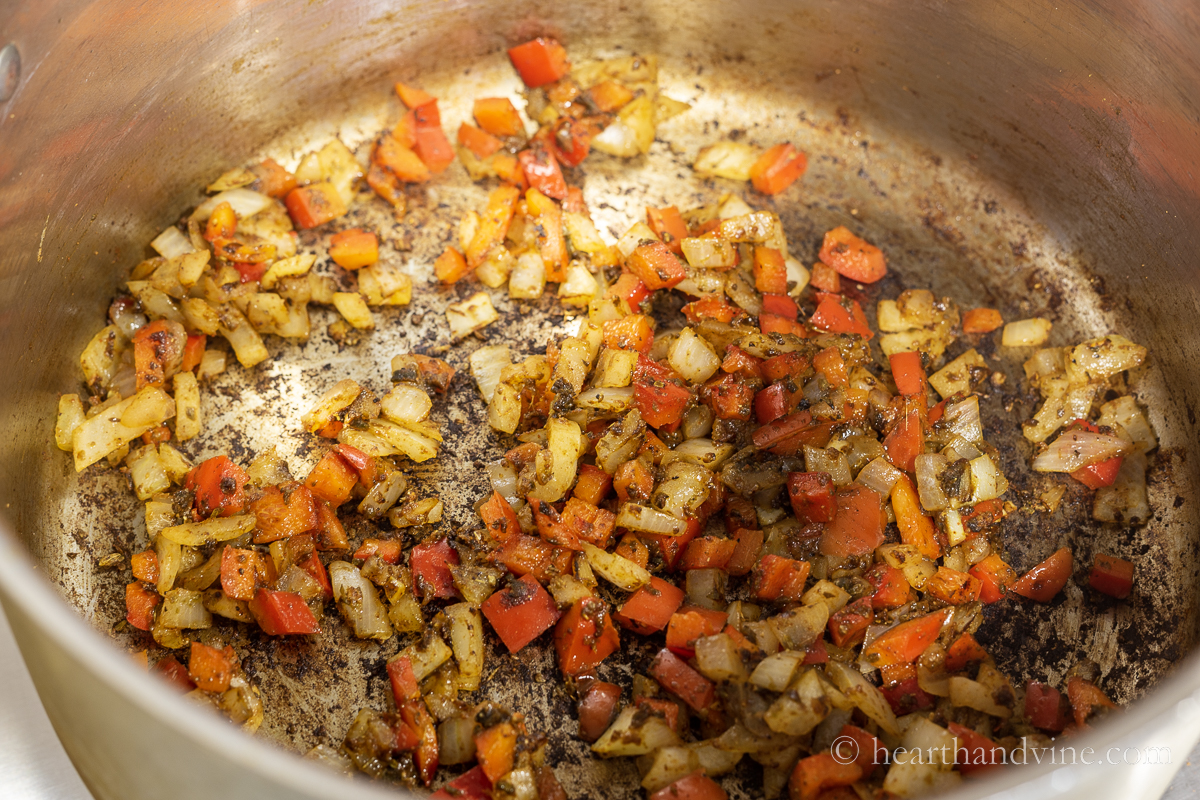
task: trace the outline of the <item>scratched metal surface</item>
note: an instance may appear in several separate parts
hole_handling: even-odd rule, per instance
[[[903,287],[928,287],[967,306],[994,305],[1009,319],[1043,314],[1056,322],[1051,344],[1063,345],[1110,330],[1126,331],[1152,345],[1150,366],[1131,375],[1130,386],[1147,405],[1162,444],[1151,470],[1152,525],[1125,529],[1091,523],[1078,486],[1055,516],[1029,513],[1029,501],[1049,479],[1030,476],[1018,426],[1037,406],[1020,384],[1022,354],[1004,352],[995,336],[960,340],[948,356],[974,345],[1009,380],[984,401],[989,441],[999,445],[1020,511],[1006,522],[1002,541],[1015,568],[1023,571],[1066,542],[1076,551],[1076,583],[1083,583],[1092,552],[1116,552],[1143,564],[1134,596],[1118,604],[1071,585],[1065,597],[1045,606],[1009,602],[990,608],[981,636],[1010,676],[1058,681],[1078,658],[1100,662],[1104,687],[1123,702],[1138,698],[1192,646],[1195,637],[1197,560],[1194,512],[1182,486],[1196,480],[1183,401],[1166,387],[1182,373],[1168,346],[1175,335],[1145,317],[1145,299],[1114,301],[1114,268],[1073,240],[1070,222],[1033,214],[1031,193],[1008,189],[970,155],[971,130],[962,149],[933,147],[921,125],[889,118],[911,66],[872,72],[854,49],[823,40],[839,24],[813,11],[786,11],[781,25],[811,46],[801,69],[790,65],[782,32],[770,35],[771,53],[744,57],[754,28],[740,19],[678,21],[685,35],[665,36],[651,7],[633,11],[606,34],[588,40],[586,17],[566,24],[572,58],[617,54],[622,40],[663,56],[661,82],[667,95],[693,103],[692,110],[664,125],[649,156],[628,162],[596,154],[567,177],[583,191],[602,232],[614,239],[650,205],[694,206],[747,187],[695,178],[688,166],[700,146],[727,135],[764,145],[788,139],[809,154],[809,170],[800,184],[775,199],[746,196],[752,204],[780,212],[794,253],[811,264],[825,229],[847,223],[887,252],[893,273],[865,297],[894,297]],[[204,435],[185,449],[195,459],[225,451],[243,464],[264,447],[276,445],[299,475],[315,460],[319,447],[300,431],[299,416],[327,387],[345,376],[386,391],[391,355],[409,350],[439,355],[460,370],[449,395],[434,404],[447,441],[437,461],[411,470],[418,490],[442,497],[448,514],[439,529],[465,541],[476,524],[470,508],[486,487],[479,463],[497,458],[506,441],[486,427],[483,403],[468,376],[465,360],[481,340],[450,343],[443,310],[476,286],[441,289],[430,281],[431,267],[464,210],[482,207],[487,188],[471,184],[457,163],[432,185],[410,191],[410,211],[401,223],[367,194],[339,228],[360,224],[381,232],[384,258],[402,263],[417,283],[411,307],[376,311],[377,329],[352,346],[338,346],[324,332],[333,312],[314,311],[314,334],[305,345],[269,341],[272,358],[251,373],[234,368],[203,391]],[[221,144],[225,167],[268,153],[287,163],[336,132],[356,147],[398,113],[385,90],[393,78],[413,79],[443,98],[443,121],[450,132],[467,116],[472,97],[515,92],[517,81],[493,38],[462,36],[444,46],[409,32],[412,22],[381,14],[371,22],[397,32],[412,56],[397,68],[360,54],[351,60],[345,88],[335,98],[313,99],[313,119],[297,101],[269,139]],[[21,509],[23,530],[40,531],[31,543],[48,576],[95,625],[129,649],[147,646],[140,634],[118,633],[126,571],[97,572],[96,560],[114,551],[129,554],[147,545],[138,506],[122,476],[100,467],[75,477],[66,455],[54,452],[32,460],[47,503]],[[321,636],[304,641],[269,640],[218,622],[267,698],[263,736],[296,750],[338,742],[359,706],[386,707],[385,659],[407,643],[400,637],[381,644],[353,641],[330,605]],[[496,651],[489,633],[489,680],[478,694],[526,712],[532,729],[550,735],[550,760],[572,796],[625,797],[635,793],[632,761],[594,762],[573,734],[573,708],[545,642],[514,657]],[[552,299],[523,305],[489,290],[502,319],[484,335],[529,354],[571,328]],[[603,664],[601,674],[623,684],[647,661],[648,646]],[[179,188],[153,221],[127,223],[140,234],[198,201],[194,189]],[[103,323],[100,299],[79,300],[80,342]],[[445,26],[445,14],[471,12],[479,25],[497,22],[498,11],[452,7],[421,19]],[[116,277],[139,258],[126,250],[97,260]],[[753,796],[754,766],[743,765],[733,796]],[[317,269],[331,270],[318,234],[305,233],[301,246],[321,255]],[[178,169],[206,182],[222,167],[209,151],[205,170]],[[308,55],[317,57],[356,41],[349,31]],[[375,532],[367,521],[349,521],[355,541]],[[242,70],[266,69],[251,51]]]

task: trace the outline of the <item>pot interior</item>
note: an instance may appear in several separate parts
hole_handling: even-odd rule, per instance
[[[1088,491],[1073,484],[1056,514],[1034,513],[1035,500],[1053,479],[1034,476],[1019,425],[1040,403],[1022,382],[1024,353],[961,338],[949,357],[974,345],[1005,379],[982,400],[989,440],[999,446],[1017,510],[1004,524],[1003,545],[1019,573],[1066,544],[1075,551],[1075,582],[1051,605],[1009,601],[988,607],[979,637],[1010,677],[1061,683],[1074,662],[1087,657],[1100,664],[1103,688],[1122,703],[1138,699],[1192,647],[1196,637],[1196,460],[1190,457],[1200,376],[1194,368],[1196,293],[1191,255],[1200,239],[1196,179],[1182,165],[1200,163],[1200,143],[1185,134],[1197,100],[1173,89],[1171,19],[1133,20],[1099,5],[1060,25],[1046,22],[1038,2],[957,8],[870,2],[834,5],[761,2],[750,15],[741,4],[659,2],[513,5],[497,3],[218,4],[195,20],[170,9],[108,3],[70,6],[54,33],[29,34],[27,49],[45,53],[3,110],[7,157],[0,157],[1,345],[10,374],[1,417],[9,445],[0,458],[4,510],[51,583],[116,645],[136,651],[150,641],[123,625],[127,567],[98,570],[102,557],[147,547],[142,511],[123,475],[99,466],[75,476],[68,456],[49,445],[58,393],[79,391],[78,353],[103,321],[110,297],[154,236],[201,200],[200,189],[226,169],[268,154],[290,167],[304,151],[338,134],[354,149],[399,116],[391,82],[409,81],[439,96],[446,130],[468,118],[474,97],[515,94],[521,87],[502,49],[534,34],[558,35],[575,61],[618,54],[659,54],[662,89],[693,108],[663,126],[649,156],[629,162],[597,154],[567,176],[581,187],[603,233],[615,239],[650,206],[709,204],[730,190],[782,216],[792,250],[806,265],[815,261],[823,231],[844,223],[885,250],[892,271],[866,298],[893,298],[903,288],[928,288],[967,307],[994,306],[1009,320],[1043,315],[1054,322],[1053,345],[1118,331],[1151,348],[1148,365],[1130,374],[1128,385],[1147,408],[1161,444],[1149,468],[1152,521],[1130,529],[1093,523]],[[465,362],[479,339],[451,345],[443,309],[478,287],[437,288],[431,268],[465,210],[482,208],[487,194],[455,164],[436,182],[409,191],[409,212],[400,223],[378,202],[360,202],[347,222],[380,232],[384,257],[404,265],[417,283],[411,307],[377,310],[377,329],[356,345],[338,345],[325,332],[335,312],[315,310],[313,336],[304,346],[269,340],[272,358],[251,372],[234,367],[203,393],[204,433],[184,448],[195,461],[222,452],[242,463],[274,444],[301,476],[321,451],[298,420],[322,392],[343,377],[385,390],[393,355],[411,350],[443,357],[459,370],[452,392],[433,411],[447,438],[440,457],[410,471],[416,486],[446,503],[444,532],[463,537],[479,525],[471,507],[488,485],[479,467],[502,452]],[[353,640],[330,606],[322,636],[305,642],[248,636],[232,624],[224,631],[264,693],[266,720],[260,734],[296,751],[339,742],[359,707],[387,705],[386,659],[408,641],[400,636],[381,645]],[[550,759],[571,796],[631,796],[638,780],[632,761],[595,761],[572,733],[574,710],[547,645],[510,656],[490,637],[488,697],[527,714],[532,730],[551,734]],[[772,199],[750,194],[741,184],[695,178],[689,166],[698,148],[725,137],[763,145],[789,140],[809,155],[809,169],[797,187]],[[503,320],[487,330],[487,340],[529,355],[571,327],[552,298],[522,309],[501,291],[490,292]],[[1136,593],[1119,603],[1079,588],[1099,551],[1137,562]],[[650,660],[651,648],[638,647],[606,668],[623,683]],[[363,519],[348,526],[352,541],[374,533]],[[90,41],[112,55],[111,60],[88,56]]]

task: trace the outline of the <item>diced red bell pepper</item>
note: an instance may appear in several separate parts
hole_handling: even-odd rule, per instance
[[[511,506],[498,492],[494,490],[492,497],[480,506],[479,513],[487,530],[497,542],[503,543],[520,534],[521,530],[518,518]]]
[[[297,562],[296,566],[305,572],[316,581],[321,588],[322,596],[326,601],[333,598],[331,583],[326,569],[315,551],[306,558]]]
[[[228,689],[233,676],[234,660],[231,656],[233,648],[218,649],[195,641],[191,643],[188,665],[189,676],[198,688],[207,692],[223,692]]]
[[[798,392],[791,392],[783,381],[764,388],[754,394],[754,413],[760,424],[765,425],[781,418],[791,411],[794,399],[802,395]]]
[[[493,783],[511,771],[514,764],[518,735],[516,728],[510,722],[501,722],[474,735],[476,756],[487,778]]]
[[[1116,479],[1124,459],[1123,456],[1116,456],[1104,461],[1086,465],[1070,473],[1071,477],[1093,490],[1112,485]]]
[[[126,619],[130,625],[140,630],[149,631],[153,624],[153,610],[163,598],[154,591],[145,587],[140,581],[134,581],[126,585],[125,597],[127,612]]]
[[[646,634],[665,629],[683,602],[685,594],[681,589],[661,578],[653,576],[649,584],[638,589],[629,597],[614,616],[626,627],[639,633]]]
[[[490,559],[504,565],[509,571],[518,576],[531,575],[538,581],[547,581],[555,575],[568,573],[573,559],[573,551],[555,547],[538,537],[519,535],[511,538],[489,557]]]
[[[970,729],[952,721],[947,724],[948,731],[958,738],[959,742],[954,763],[958,770],[965,775],[993,768],[1007,763],[1007,755],[1003,748],[990,739]]]
[[[715,635],[724,629],[728,616],[726,612],[711,610],[693,606],[684,606],[672,615],[667,628],[666,643],[668,649],[684,658],[694,657],[694,642],[700,638]]]
[[[605,346],[614,349],[633,350],[648,355],[653,344],[654,338],[654,330],[649,317],[639,314],[634,314],[617,319],[603,322],[603,333]]]
[[[536,145],[518,154],[518,159],[522,170],[530,186],[537,189],[549,197],[561,200],[567,197],[567,185],[554,154],[548,150]]]
[[[669,649],[663,648],[656,656],[650,666],[650,674],[664,687],[676,695],[695,711],[704,712],[715,700],[715,692],[713,683],[690,667]]]
[[[906,475],[901,475],[893,487],[891,500],[902,542],[916,547],[922,555],[933,560],[940,558],[941,550],[933,520],[924,513],[920,505],[918,493],[911,479]]]
[[[329,256],[337,264],[347,270],[355,270],[377,263],[379,256],[379,239],[375,233],[355,228],[337,233],[330,239]]]
[[[761,362],[761,374],[764,380],[774,383],[787,378],[799,378],[807,371],[811,363],[808,357],[796,352],[790,352],[770,357]]]
[[[832,346],[817,353],[812,360],[814,370],[824,376],[831,385],[837,387],[846,387],[848,383],[848,376],[846,366],[840,352],[836,346]]]
[[[447,285],[453,284],[466,277],[471,271],[463,254],[452,246],[448,246],[437,258],[434,263],[434,273],[439,283]]]
[[[804,665],[823,664],[829,662],[829,656],[823,636],[815,641],[806,648],[805,658],[802,663]]]
[[[705,775],[703,770],[697,770],[673,782],[650,795],[649,800],[728,800],[728,795],[720,785]]]
[[[866,630],[874,620],[873,608],[871,598],[863,597],[849,604],[830,616],[827,626],[832,643],[839,647],[850,648],[856,646],[865,636]]]
[[[375,538],[367,538],[359,548],[353,553],[352,558],[356,560],[365,560],[377,556],[386,563],[393,564],[399,563],[402,553],[402,541],[394,539],[383,540]]]
[[[584,464],[579,469],[579,473],[572,495],[594,506],[598,506],[607,496],[611,489],[613,480],[611,475],[598,467],[588,464]]]
[[[647,221],[649,226],[662,241],[677,255],[682,253],[681,241],[689,236],[688,227],[677,208],[673,206],[667,206],[662,208],[647,207]]]
[[[610,611],[604,601],[594,597],[585,597],[575,602],[556,625],[554,640],[560,670],[566,675],[573,676],[592,669],[619,648],[619,633],[613,624]]]
[[[914,675],[889,686],[885,686],[880,690],[896,715],[900,716],[933,707],[934,699],[919,687],[918,678]]]
[[[725,373],[713,379],[702,388],[700,395],[701,401],[712,409],[715,417],[719,419],[749,421],[756,397],[753,387],[735,374]]]
[[[846,723],[838,734],[838,740],[844,741],[848,739],[854,742],[857,757],[852,761],[862,770],[864,775],[870,775],[876,765],[887,763],[890,753],[880,740],[862,728]],[[838,752],[834,749],[833,753],[842,761],[851,754],[847,751]]]
[[[173,656],[168,656],[159,660],[154,666],[152,671],[160,676],[183,692],[188,692],[197,687],[188,674],[187,668],[183,665]]]
[[[908,396],[918,396],[924,394],[926,390],[926,378],[920,352],[909,351],[892,354],[889,358],[890,368],[892,372],[894,381],[901,395]]]
[[[1078,676],[1073,676],[1068,680],[1067,693],[1075,723],[1080,728],[1085,727],[1087,720],[1097,708],[1114,709],[1118,707],[1096,686],[1090,682]]]
[[[859,283],[873,283],[881,279],[887,272],[886,260],[880,249],[870,244],[852,233],[842,225],[825,234],[819,257],[820,261],[834,268],[839,274]]]
[[[906,580],[902,571],[883,562],[872,566],[864,576],[876,589],[871,598],[873,608],[897,608],[904,605],[912,600],[911,588]]]
[[[862,777],[864,771],[854,762],[843,764],[829,752],[824,752],[801,759],[796,765],[789,779],[789,793],[791,800],[816,800],[825,790],[852,785]]]
[[[455,154],[442,128],[436,99],[410,110],[416,124],[413,130],[414,140],[413,150],[427,167],[435,174],[444,171],[454,160]]]
[[[483,603],[481,610],[494,630],[511,652],[517,652],[555,624],[559,618],[559,612],[552,598],[533,576],[525,575],[504,588],[494,593]]]
[[[792,502],[792,509],[801,523],[816,522],[831,522],[838,511],[838,502],[834,498],[833,477],[826,473],[792,473],[787,475],[787,496]]]
[[[880,494],[863,486],[853,486],[836,493],[837,511],[832,521],[827,524],[820,540],[819,549],[822,554],[837,557],[853,555],[866,555],[883,543],[883,532],[885,521]]]
[[[485,159],[502,148],[503,143],[494,136],[487,132],[466,123],[462,123],[457,134],[457,140],[460,145],[466,148],[478,158]]]
[[[388,660],[386,667],[395,702],[397,707],[408,701],[417,700],[421,697],[419,684],[416,678],[410,657],[398,655]]]
[[[622,299],[627,307],[628,313],[638,313],[642,304],[651,292],[648,286],[637,276],[629,272],[622,272],[617,279],[607,290],[606,297]]]
[[[481,766],[475,766],[470,770],[450,781],[441,789],[430,796],[429,800],[490,800],[492,796],[492,785]]]
[[[292,484],[293,488],[287,497],[277,486],[267,487],[260,498],[250,504],[249,511],[255,515],[257,528],[254,534],[254,543],[263,544],[318,530],[320,522],[313,493],[307,486]]]
[[[766,294],[787,295],[787,270],[785,261],[781,252],[777,249],[759,245],[754,247],[754,255],[752,268],[756,289],[760,292]]]
[[[782,192],[803,175],[807,166],[807,156],[789,143],[783,143],[774,146],[765,151],[750,169],[751,182],[755,189],[763,194],[772,195]]]
[[[320,633],[320,628],[315,617],[300,595],[291,592],[275,591],[259,588],[249,604],[249,609],[262,630],[270,636]]]
[[[634,404],[647,424],[655,428],[662,428],[679,423],[686,408],[692,399],[692,394],[688,389],[671,382],[664,382],[659,385],[646,381],[637,381],[634,386]]]
[[[969,569],[969,573],[981,581],[980,600],[985,603],[993,603],[1003,599],[1005,592],[1017,579],[1015,571],[998,555],[993,553]]]
[[[943,602],[953,605],[959,605],[975,601],[979,597],[981,589],[981,582],[972,575],[940,565],[936,574],[930,577],[926,584],[925,591]]]
[[[702,536],[692,540],[686,548],[678,566],[683,570],[715,568],[716,569],[725,569],[737,546],[737,542],[732,539],[715,536]]]
[[[580,738],[588,742],[595,742],[609,727],[616,715],[617,707],[621,692],[620,686],[610,683],[596,680],[589,682],[580,695],[577,706]]]
[[[336,450],[329,450],[312,469],[304,481],[305,486],[309,488],[314,496],[326,501],[336,508],[348,500],[359,477],[357,473]]]
[[[808,332],[801,323],[788,317],[770,313],[765,310],[759,314],[759,329],[764,334],[777,334],[793,335],[803,338],[808,337]]]
[[[317,532],[317,548],[324,550],[345,550],[349,545],[345,530],[332,507],[326,501],[317,499],[316,504],[320,526]]]
[[[1062,589],[1071,575],[1073,563],[1071,551],[1064,547],[1030,570],[1010,586],[1011,591],[1024,597],[1043,603],[1050,602]]]
[[[194,370],[201,363],[206,347],[207,336],[203,334],[189,334],[184,349],[183,358],[180,369],[185,372]]]
[[[203,462],[188,473],[185,482],[185,487],[195,492],[194,505],[195,513],[199,519],[208,519],[212,517],[226,517],[241,513],[245,507],[245,496],[244,487],[248,479],[247,473],[225,456],[216,456]]]
[[[284,202],[290,217],[298,229],[310,229],[345,215],[348,210],[337,191],[331,183],[321,182],[293,189],[286,195]]]
[[[722,371],[750,380],[759,380],[763,379],[762,360],[750,355],[735,345],[728,345],[721,367]]]
[[[540,536],[546,541],[553,545],[573,550],[582,550],[579,538],[568,526],[564,525],[559,511],[550,504],[535,498],[531,494],[530,505],[534,521]]]
[[[785,442],[794,436],[801,433],[812,424],[812,414],[806,410],[798,410],[764,425],[755,430],[751,437],[754,445],[761,450],[767,450],[778,444]]]
[[[446,538],[429,543],[425,543],[414,546],[410,553],[410,563],[414,584],[424,601],[433,598],[443,599],[457,597],[458,593],[449,567],[460,565],[460,559],[458,553]]]
[[[794,321],[798,318],[798,307],[793,299],[789,296],[785,294],[763,294],[763,312],[782,317]]]
[[[981,663],[987,660],[988,656],[987,652],[978,642],[972,634],[963,632],[951,645],[946,651],[945,664],[946,669],[951,672],[957,672],[963,670],[973,663]]]
[[[750,587],[751,595],[757,600],[765,602],[798,602],[803,593],[810,568],[808,562],[767,554],[762,557],[752,570]]]
[[[638,246],[629,254],[625,266],[652,291],[671,288],[683,281],[686,276],[686,270],[683,264],[667,245],[661,242],[649,242]]]
[[[524,135],[526,131],[524,123],[518,111],[509,98],[479,98],[474,101],[473,108],[473,117],[483,130],[494,136],[504,138]]]
[[[1003,325],[1003,320],[999,311],[989,308],[977,308],[966,311],[962,318],[962,326],[964,334],[988,333],[997,329]]]
[[[1054,733],[1061,733],[1068,721],[1069,710],[1061,693],[1053,687],[1036,681],[1029,681],[1026,688],[1023,714],[1034,727]]]
[[[689,322],[696,323],[705,319],[709,319],[719,322],[729,323],[739,314],[740,310],[721,296],[715,295],[707,295],[685,305],[680,310]]]
[[[536,88],[557,81],[565,75],[569,67],[565,48],[554,39],[540,37],[509,49],[508,54],[513,64],[526,86]]]
[[[585,160],[590,151],[591,140],[605,129],[594,117],[576,118],[568,116],[560,117],[554,124],[553,135],[546,137],[550,147],[560,162],[572,167],[577,166]]]
[[[820,330],[836,333],[858,334],[868,341],[876,335],[868,326],[865,315],[857,301],[849,298],[826,295],[820,301],[808,323]]]
[[[256,593],[258,574],[257,568],[258,557],[255,551],[226,546],[222,553],[220,580],[222,590],[230,598],[248,601],[253,599]]]
[[[1134,564],[1129,561],[1104,554],[1097,554],[1091,571],[1089,575],[1089,585],[1094,589],[1118,599],[1123,599],[1129,596],[1132,589],[1134,572]]]
[[[753,528],[739,528],[736,532],[734,537],[736,544],[733,553],[725,567],[726,572],[731,575],[738,576],[747,574],[758,561],[765,537],[763,531]]]
[[[141,552],[131,555],[131,572],[136,579],[149,584],[156,584],[159,577],[159,566],[156,552],[152,550],[148,550]]]
[[[897,420],[894,426],[884,439],[883,446],[888,459],[895,467],[909,473],[915,472],[915,458],[924,452],[924,440],[920,414],[918,409],[910,408],[904,416]]]
[[[882,633],[865,648],[863,656],[867,663],[879,667],[889,666],[897,664],[909,664],[916,660],[937,637],[952,613],[952,609],[943,609],[899,624]]]
[[[810,284],[814,289],[833,294],[840,293],[841,289],[839,274],[830,266],[818,261],[812,267],[810,278]]]

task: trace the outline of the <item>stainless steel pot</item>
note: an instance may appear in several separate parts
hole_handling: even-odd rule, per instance
[[[1096,751],[1168,743],[1177,766],[1200,730],[1200,661],[1189,655],[1198,632],[1195,407],[1200,394],[1194,252],[1200,244],[1200,12],[1190,3],[1055,5],[1046,2],[940,3],[675,3],[511,3],[209,3],[199,8],[162,3],[54,2],[9,11],[0,33],[21,55],[13,95],[0,106],[0,351],[11,375],[0,405],[6,447],[0,458],[0,492],[9,531],[0,537],[0,596],[56,730],[97,798],[392,796],[383,786],[351,785],[262,741],[248,739],[142,676],[105,634],[120,614],[113,580],[96,575],[95,557],[132,541],[135,512],[118,482],[86,473],[79,479],[49,442],[57,394],[76,389],[72,366],[126,269],[140,258],[146,241],[198,199],[196,187],[257,152],[280,153],[336,131],[351,140],[384,125],[391,81],[414,78],[446,99],[449,120],[474,95],[515,88],[501,48],[532,33],[556,33],[580,57],[620,48],[663,55],[667,91],[696,105],[644,162],[629,170],[590,161],[577,177],[605,223],[628,224],[643,204],[708,199],[722,188],[674,178],[698,145],[736,130],[763,144],[790,138],[811,154],[803,187],[774,201],[793,239],[813,245],[820,230],[851,219],[885,247],[900,279],[969,300],[982,297],[1013,315],[1052,314],[1064,343],[1083,334],[1117,329],[1150,346],[1154,367],[1134,379],[1163,442],[1152,471],[1153,521],[1139,529],[1080,528],[1030,515],[1013,524],[1007,544],[1018,566],[1029,567],[1065,539],[1085,553],[1106,549],[1137,555],[1140,588],[1128,604],[1103,606],[1076,591],[1056,606],[989,613],[993,653],[1013,673],[1057,679],[1080,656],[1098,658],[1112,691],[1132,709],[1077,741]],[[326,653],[310,662],[313,696],[275,701],[265,737],[309,745],[339,738],[353,708],[379,696],[370,654],[356,652],[343,676]],[[1170,779],[1169,766],[1039,766],[1010,770],[970,786],[970,794],[1131,796]],[[559,728],[565,707],[548,660],[511,665],[509,699],[527,704],[544,731]],[[631,796],[629,765],[587,764],[570,742],[551,752],[564,782],[575,796]],[[451,452],[429,485],[453,485],[451,522],[465,525],[480,479],[469,464],[483,441],[476,435]],[[283,400],[304,393],[302,382],[277,376],[228,386]],[[382,334],[339,366],[362,373],[407,333]],[[288,683],[269,667],[290,655],[273,647],[253,651],[271,699]],[[422,198],[424,208],[477,203],[463,180]],[[408,245],[418,270],[444,232],[428,213],[428,236]],[[286,434],[291,407],[247,444]],[[317,365],[337,351],[317,340],[302,355]],[[544,328],[524,326],[513,335],[544,338]],[[437,311],[437,297],[417,303]]]

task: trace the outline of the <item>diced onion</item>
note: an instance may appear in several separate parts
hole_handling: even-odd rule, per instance
[[[709,438],[694,438],[686,440],[664,454],[662,464],[666,466],[676,461],[684,461],[714,470],[718,468],[734,453],[733,445],[713,443]]]
[[[194,252],[195,249],[188,236],[173,225],[162,231],[150,244],[152,248],[165,258],[172,258]]]
[[[632,408],[634,397],[634,390],[631,386],[617,388],[598,388],[586,390],[575,397],[575,403],[578,407],[597,410],[612,413],[622,413]]]
[[[157,624],[165,628],[176,629],[200,629],[212,627],[212,614],[204,607],[202,594],[198,591],[180,588],[171,590],[166,593]]]
[[[679,745],[681,740],[661,716],[640,713],[638,708],[630,706],[623,709],[611,726],[592,747],[593,752],[603,756],[630,756],[641,755],[652,752],[662,747]]]
[[[1065,432],[1034,458],[1032,464],[1033,471],[1042,472],[1072,472],[1090,464],[1098,463],[1129,452],[1131,447],[1130,443],[1113,434],[1094,433],[1077,429]]]
[[[427,419],[432,406],[432,400],[425,391],[411,384],[402,383],[394,386],[391,391],[380,400],[380,409],[383,416],[398,423],[419,423]]]
[[[463,301],[449,305],[445,311],[452,339],[460,339],[497,321],[499,316],[487,294],[483,292],[478,292]]]
[[[626,591],[634,591],[641,587],[650,583],[651,577],[649,572],[637,564],[615,553],[610,553],[586,542],[581,542],[583,552],[593,570],[607,581]]]
[[[806,655],[804,652],[792,651],[784,651],[765,657],[755,668],[748,681],[761,688],[776,692],[783,692],[790,684],[795,671],[804,660]]]
[[[882,693],[863,676],[861,672],[831,659],[826,665],[826,671],[836,687],[840,690],[869,718],[878,724],[883,731],[893,736],[898,736],[900,732],[895,715]]]
[[[721,141],[700,150],[692,168],[700,177],[718,177],[742,181],[750,181],[750,171],[761,154],[757,148],[743,142]]]
[[[970,442],[979,442],[983,440],[983,428],[980,413],[978,397],[972,396],[958,402],[946,405],[943,413],[942,424],[947,430]]]
[[[346,621],[353,629],[358,638],[386,639],[392,635],[392,629],[384,607],[373,584],[362,576],[359,570],[350,563],[342,561],[333,561],[328,566],[328,573],[336,603]]]
[[[731,242],[714,236],[685,237],[681,242],[682,252],[689,265],[695,268],[718,268],[722,269],[736,266],[738,262],[738,254],[737,249]]]
[[[889,495],[902,473],[888,462],[886,458],[881,457],[873,460],[861,469],[856,477],[856,481],[885,497]]]
[[[626,503],[620,508],[614,525],[636,531],[659,535],[680,536],[686,531],[686,523],[682,520],[669,514],[644,506],[632,503]]]
[[[949,501],[939,483],[938,477],[948,464],[947,458],[939,454],[922,454],[915,457],[915,471],[920,502],[924,510],[932,512],[944,509],[949,506]]]
[[[665,468],[663,478],[656,487],[650,501],[654,507],[682,520],[694,512],[708,499],[714,475],[705,468],[683,461],[674,461]]]
[[[1066,377],[1073,382],[1084,382],[1102,380],[1142,364],[1147,356],[1147,349],[1120,335],[1110,335],[1084,342],[1071,349],[1066,358]]]
[[[212,213],[221,203],[228,202],[239,219],[253,216],[271,205],[273,201],[269,196],[244,188],[236,188],[221,192],[207,199],[197,207],[190,217],[192,221],[203,222],[209,219]]]
[[[687,380],[693,383],[704,383],[720,368],[721,360],[710,344],[689,327],[683,329],[668,352],[668,362],[672,368]]]
[[[1033,318],[1029,319],[1011,322],[1005,325],[1002,335],[1002,345],[1008,347],[1017,347],[1040,346],[1046,342],[1052,327],[1052,322],[1043,318]]]

